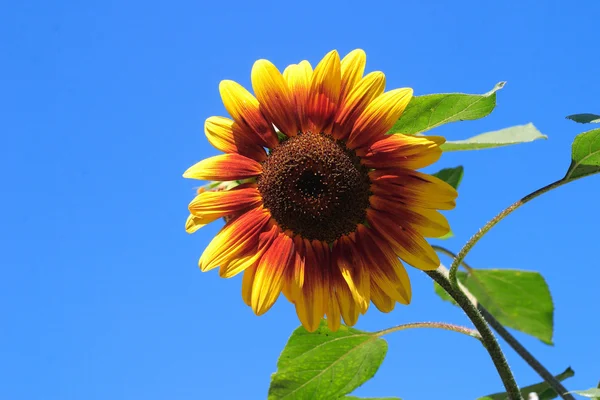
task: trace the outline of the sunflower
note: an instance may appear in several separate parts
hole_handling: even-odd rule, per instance
[[[270,309],[282,292],[295,307],[302,325],[309,331],[315,331],[325,315],[331,330],[338,330],[342,319],[352,327],[372,302],[381,312],[390,312],[396,303],[407,304],[411,301],[410,281],[402,261],[424,271],[438,268],[439,259],[424,237],[439,237],[449,232],[448,222],[437,210],[454,209],[457,193],[451,186],[435,177],[415,171],[438,161],[443,137],[431,136],[385,135],[401,115],[412,97],[412,89],[404,88],[384,92],[385,78],[383,72],[372,72],[364,76],[366,54],[358,48],[341,60],[337,51],[330,51],[313,70],[308,61],[288,66],[282,74],[269,60],[257,60],[252,69],[251,78],[254,95],[235,82],[227,80],[221,82],[219,88],[224,105],[231,118],[211,117],[206,120],[205,132],[209,142],[224,154],[204,159],[188,169],[183,176],[187,178],[225,182],[214,190],[200,191],[190,204],[186,229],[189,233],[224,216],[227,222],[206,248],[199,261],[200,270],[205,271],[220,267],[220,277],[229,278],[243,271],[242,298],[258,316]]]

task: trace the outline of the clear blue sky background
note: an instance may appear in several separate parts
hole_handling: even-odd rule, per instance
[[[464,164],[466,172],[456,210],[448,214],[457,237],[445,243],[456,250],[489,218],[519,197],[562,176],[568,167],[572,138],[588,127],[565,120],[564,115],[581,112],[599,112],[598,1],[476,1],[366,2],[109,1],[7,1],[0,16],[0,111],[1,119],[0,166],[2,181],[0,240],[2,267],[0,290],[0,399],[263,399],[279,353],[298,322],[292,307],[282,298],[266,316],[256,317],[240,298],[241,277],[220,280],[216,271],[202,274],[195,263],[221,222],[189,237],[183,227],[196,182],[180,178],[183,171],[198,160],[217,153],[202,134],[205,118],[225,113],[217,91],[220,79],[232,79],[249,86],[252,62],[267,57],[281,68],[305,58],[315,63],[332,48],[344,53],[360,46],[368,53],[368,69],[385,71],[389,88],[411,86],[417,94],[456,91],[483,94],[503,79],[509,83],[498,95],[498,109],[486,119],[449,125],[433,132],[455,139],[532,121],[550,140],[502,149],[447,155],[433,169]],[[514,213],[478,245],[468,259],[476,268],[513,268],[542,271],[551,288],[556,306],[554,348],[518,332],[516,336],[556,374],[571,365],[577,373],[566,385],[577,390],[595,385],[600,377],[598,337],[597,215],[600,175],[575,182],[541,198]],[[376,377],[355,392],[363,396],[397,395],[405,399],[471,399],[503,388],[484,349],[472,339],[445,331],[415,330],[389,335],[389,353]],[[414,284],[413,304],[383,315],[373,308],[356,327],[373,331],[408,321],[438,320],[468,324],[461,312],[433,295],[431,283],[423,273],[409,271]],[[531,384],[539,379],[511,350],[506,351],[520,384]]]

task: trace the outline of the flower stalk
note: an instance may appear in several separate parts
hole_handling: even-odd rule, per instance
[[[468,298],[466,294],[459,289],[455,289],[445,274],[439,270],[425,272],[446,291],[463,310],[477,329],[481,336],[481,340],[489,354],[500,376],[510,400],[521,400],[523,399],[511,370],[503,353],[498,343],[486,321],[474,303]]]
[[[557,379],[509,332],[487,309],[477,302],[476,304],[478,309],[488,324],[495,330],[497,334],[507,342],[511,347],[543,380],[564,400],[576,400],[562,384],[558,379]],[[441,246],[433,245],[434,249],[452,258],[457,258],[455,253]],[[463,260],[461,264],[470,273],[474,270]],[[470,295],[469,291],[463,286],[459,284],[461,290],[468,296]],[[441,271],[446,270],[440,266]]]

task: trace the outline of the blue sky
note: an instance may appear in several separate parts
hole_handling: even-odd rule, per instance
[[[217,153],[202,134],[205,118],[225,113],[217,91],[220,79],[233,79],[249,87],[251,66],[256,59],[268,58],[281,68],[305,58],[315,64],[328,50],[366,49],[369,69],[385,71],[388,88],[411,86],[417,94],[458,91],[483,94],[503,79],[509,82],[498,95],[498,109],[487,119],[445,126],[433,132],[455,139],[532,121],[550,140],[502,149],[447,155],[429,171],[462,163],[466,170],[456,210],[447,214],[457,237],[444,243],[455,251],[490,217],[514,200],[562,176],[568,167],[572,138],[588,127],[565,120],[564,115],[581,112],[600,112],[598,70],[597,27],[600,4],[596,1],[547,1],[297,2],[38,1],[7,2],[0,16],[0,104],[2,128],[0,163],[2,182],[0,241],[3,275],[0,281],[0,399],[264,399],[279,352],[298,323],[292,306],[282,299],[264,316],[256,317],[240,298],[241,276],[227,280],[197,270],[197,259],[221,222],[189,237],[182,229],[196,182],[180,178],[183,171],[198,160]],[[591,387],[600,379],[597,308],[597,204],[599,175],[567,185],[519,209],[481,241],[468,258],[473,267],[537,270],[543,273],[551,288],[556,306],[554,348],[517,332],[516,336],[556,374],[571,365],[577,374],[566,383],[571,390]],[[469,399],[502,389],[486,351],[471,339],[446,331],[412,330],[389,335],[389,354],[375,378],[355,392],[363,396],[399,396],[405,399],[444,398]],[[412,269],[413,304],[383,315],[374,309],[358,321],[357,329],[376,330],[407,322],[434,320],[468,324],[461,312],[436,298],[426,275]],[[509,349],[507,355],[522,386],[539,378]]]

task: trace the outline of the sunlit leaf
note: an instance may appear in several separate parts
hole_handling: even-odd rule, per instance
[[[572,162],[564,178],[566,180],[572,180],[600,172],[600,129],[595,129],[577,135],[572,145]]]
[[[437,94],[433,94],[413,97],[403,114],[388,133],[394,133],[415,134],[426,131],[447,123],[466,120],[474,120],[482,118],[490,114],[495,107],[496,103],[496,92],[504,86],[506,82],[500,82],[490,91],[482,95],[465,94],[461,93]]]
[[[300,327],[294,331],[280,356],[277,366],[278,370],[273,374],[268,396],[269,400],[284,399],[336,399],[350,393],[369,379],[374,376],[382,362],[387,351],[387,342],[375,334],[354,329],[342,325],[336,333],[328,330],[326,322],[322,322],[318,330],[313,333],[308,333],[304,328]]]
[[[588,398],[596,399],[600,398],[600,388],[589,388],[591,389],[583,390],[572,391],[568,393],[575,394],[580,395],[580,396]]]
[[[532,385],[521,388],[520,392],[525,399],[528,398],[530,393],[536,393],[539,400],[551,400],[556,398],[560,395],[552,389],[549,384],[545,382],[542,382],[537,384]],[[505,400],[509,397],[506,392],[501,392],[479,398],[478,400]],[[556,380],[562,381],[575,375],[574,372],[570,367],[560,374],[555,376]]]
[[[553,304],[549,289],[543,277],[538,272],[515,270],[498,270],[472,269],[470,273],[461,272],[457,274],[458,279],[481,304],[503,325],[531,335],[548,344],[552,344],[553,328]],[[435,291],[442,299],[453,302],[443,289],[436,284]]]
[[[575,114],[567,116],[566,118],[576,122],[579,123],[600,123],[600,115],[589,113],[583,113],[581,114]]]
[[[401,400],[400,398],[396,397],[387,397],[383,398],[379,397],[375,398],[361,398],[353,396],[345,396],[338,399],[341,400]]]
[[[440,147],[445,151],[455,151],[478,150],[498,147],[529,142],[539,139],[546,139],[547,137],[539,132],[539,130],[531,123],[515,126],[495,131],[484,133],[464,140],[448,141]]]

